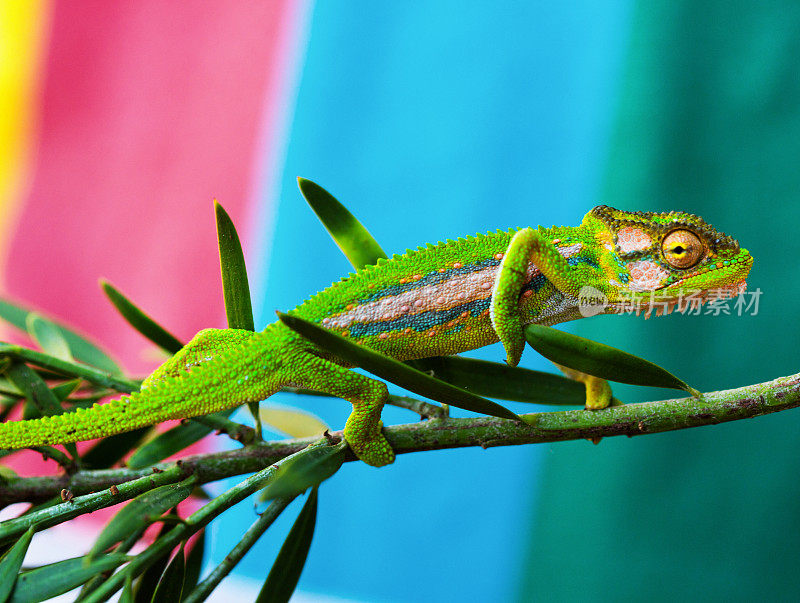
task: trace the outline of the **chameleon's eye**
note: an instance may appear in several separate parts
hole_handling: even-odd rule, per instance
[[[664,239],[662,243],[662,253],[669,264],[675,268],[686,269],[693,267],[701,260],[704,254],[704,247],[702,242],[699,237],[689,230],[681,229],[670,232]]]

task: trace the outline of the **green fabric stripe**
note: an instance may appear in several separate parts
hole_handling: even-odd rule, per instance
[[[706,390],[737,386],[795,372],[800,359],[796,344],[800,321],[794,300],[800,299],[800,238],[795,233],[800,211],[800,2],[710,2],[663,0],[638,4],[601,202],[624,209],[659,210],[680,209],[696,213],[738,239],[756,257],[748,288],[763,290],[757,316],[722,316],[673,316],[644,322],[627,317],[605,317],[576,323],[580,333],[650,359]],[[792,600],[800,590],[800,574],[797,570],[800,523],[800,456],[797,452],[800,412],[786,412],[746,422],[640,438],[554,444],[548,452],[540,500],[531,514],[535,517],[521,598],[525,600]],[[668,397],[668,392],[614,386],[616,395],[627,402]]]

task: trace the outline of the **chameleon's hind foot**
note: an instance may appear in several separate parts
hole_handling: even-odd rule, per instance
[[[390,445],[381,431],[382,422],[378,422],[378,429],[376,433],[366,434],[358,426],[354,426],[348,419],[344,432],[345,439],[355,455],[364,462],[375,467],[381,467],[393,463],[395,459],[395,455]]]
[[[349,370],[332,362],[301,350],[297,355],[295,366],[280,376],[283,382],[313,388],[352,402],[353,409],[345,424],[344,437],[353,452],[359,459],[372,466],[379,467],[390,464],[394,461],[395,455],[381,430],[382,426],[380,415],[388,394],[386,384]]]

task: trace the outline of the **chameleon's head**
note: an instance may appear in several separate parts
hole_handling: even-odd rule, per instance
[[[627,212],[599,205],[586,215],[585,221],[592,222],[597,226],[597,241],[608,254],[600,252],[601,263],[607,276],[608,288],[604,292],[609,302],[606,312],[630,311],[633,303],[637,312],[644,311],[647,317],[654,309],[658,315],[670,312],[675,306],[731,297],[744,290],[746,277],[752,267],[753,259],[747,250],[740,248],[738,241],[714,228],[695,215],[681,212],[658,213],[652,212]]]

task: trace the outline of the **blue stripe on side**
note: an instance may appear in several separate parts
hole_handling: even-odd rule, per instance
[[[426,311],[411,315],[405,315],[391,320],[366,323],[354,323],[348,329],[350,336],[357,338],[372,335],[377,335],[383,332],[399,331],[409,328],[419,332],[425,331],[433,327],[439,326],[456,319],[464,312],[469,312],[470,317],[476,317],[488,309],[490,304],[490,298],[475,300],[449,309]]]
[[[567,263],[572,266],[575,266],[581,263],[586,263],[592,267],[597,268],[600,266],[595,261],[589,258],[585,257],[578,256],[574,256],[567,259]]]

